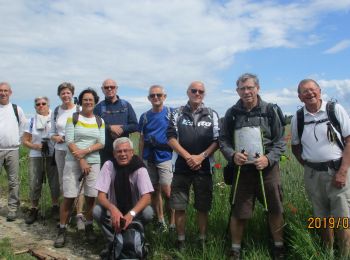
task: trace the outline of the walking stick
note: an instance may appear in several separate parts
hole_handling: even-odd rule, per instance
[[[264,185],[263,177],[262,174],[262,170],[259,170],[260,182],[263,196],[264,204],[264,208],[267,213],[268,210],[267,206],[266,195]],[[260,156],[260,154],[258,153],[256,153],[256,158],[259,158]]]
[[[47,138],[43,138],[42,143],[41,155],[42,159],[42,171],[41,190],[41,201],[40,206],[41,210],[41,216],[43,221],[43,225],[45,225],[45,210],[44,195],[45,191],[44,190],[46,181],[47,169],[47,157],[49,156],[50,150],[49,152],[48,140]]]
[[[79,178],[80,185],[79,187],[79,191],[77,196],[74,200],[73,206],[72,206],[70,210],[69,215],[68,225],[70,224],[72,217],[73,212],[77,205],[79,197],[81,194],[81,192],[84,186],[86,179],[84,174],[82,173]]]

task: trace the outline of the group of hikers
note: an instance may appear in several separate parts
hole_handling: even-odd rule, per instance
[[[58,86],[57,94],[63,103],[51,111],[48,97],[36,97],[33,102],[37,113],[27,121],[21,107],[9,102],[12,91],[10,83],[0,82],[0,168],[4,167],[7,173],[9,189],[7,222],[16,220],[19,204],[19,147],[21,143],[29,149],[29,177],[31,208],[24,222],[30,225],[37,220],[39,213],[39,202],[43,184],[46,178],[50,188],[52,205],[51,216],[59,221],[59,231],[54,243],[54,247],[64,247],[66,240],[66,228],[70,221],[73,209],[77,211],[76,222],[78,230],[84,230],[88,241],[97,241],[92,224],[95,219],[105,237],[106,247],[100,254],[101,258],[110,258],[112,248],[117,248],[116,238],[131,227],[137,221],[143,226],[155,218],[157,232],[174,231],[177,235],[175,247],[182,252],[186,247],[186,209],[189,203],[191,185],[194,193],[194,207],[197,213],[198,234],[197,243],[204,247],[207,241],[208,214],[212,208],[213,190],[213,180],[212,173],[215,151],[220,149],[228,163],[224,171],[232,187],[230,202],[230,224],[231,244],[228,259],[241,259],[241,244],[246,223],[252,216],[256,198],[262,203],[267,212],[269,228],[273,241],[272,259],[283,259],[287,256],[283,235],[284,222],[279,161],[286,148],[283,114],[278,106],[264,101],[259,94],[260,86],[258,76],[246,72],[237,79],[236,90],[239,96],[237,103],[230,107],[222,119],[214,109],[203,105],[206,89],[203,82],[194,81],[187,88],[188,103],[175,109],[164,105],[167,95],[164,87],[155,84],[149,88],[148,99],[152,105],[151,109],[143,113],[138,121],[130,103],[117,95],[118,86],[112,78],[103,81],[101,88],[106,98],[99,103],[99,97],[94,89],[88,88],[79,93],[78,102],[74,102],[74,84],[64,82]],[[350,119],[344,108],[339,103],[322,100],[320,87],[314,79],[303,79],[297,87],[298,97],[305,105],[297,111],[291,122],[291,141],[293,154],[304,167],[305,188],[313,207],[314,217],[344,219],[350,217],[350,172]],[[349,256],[350,244],[350,229],[340,227],[335,229],[326,224],[321,230],[322,241],[328,249],[332,249],[335,235],[339,244],[339,255],[345,258]],[[137,156],[129,134],[140,131],[139,147]],[[60,195],[63,199],[59,206]]]

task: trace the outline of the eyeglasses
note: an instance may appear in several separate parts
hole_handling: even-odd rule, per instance
[[[44,102],[42,103],[38,103],[34,104],[38,107],[41,106],[46,106],[48,104]]]
[[[127,153],[133,150],[131,149],[123,149],[119,150],[116,150],[116,153],[119,154]]]
[[[254,90],[256,86],[247,86],[245,87],[237,87],[237,90],[242,92],[246,90],[249,91],[250,91]]]
[[[205,91],[203,90],[196,89],[192,89],[190,90],[192,94],[196,94],[197,92],[201,95],[203,95]]]
[[[104,89],[107,90],[111,89],[112,90],[116,88],[116,86],[111,86],[113,85],[109,86],[103,86]]]
[[[160,93],[155,93],[157,94],[149,94],[150,99],[151,98],[155,98],[155,97],[159,98],[163,97],[164,94]]]

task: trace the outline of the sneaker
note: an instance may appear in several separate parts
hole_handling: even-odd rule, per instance
[[[176,240],[176,249],[181,252],[184,252],[185,248],[185,240]]]
[[[166,223],[162,222],[158,222],[156,225],[156,229],[159,233],[163,233],[167,231],[167,227]]]
[[[15,221],[17,217],[17,211],[9,211],[7,215],[6,221],[7,220],[9,222]]]
[[[238,260],[242,259],[240,257],[240,250],[238,249],[231,249],[229,253],[229,259],[232,260]]]
[[[273,259],[276,260],[281,260],[285,259],[285,247],[283,246],[275,246],[273,249]]]
[[[51,209],[51,216],[55,221],[59,221],[60,219],[60,209],[58,205],[53,205]]]
[[[25,223],[31,225],[29,224],[33,224],[37,219],[38,215],[38,209],[36,208],[31,208],[28,216],[26,217],[25,222]]]
[[[59,228],[58,234],[54,243],[54,247],[59,248],[60,248],[64,247],[66,239],[66,228]]]
[[[83,216],[81,215],[80,215],[76,217],[76,224],[78,231],[84,231],[85,229],[85,220]]]
[[[93,228],[93,224],[89,224],[85,226],[85,232],[86,238],[90,243],[91,241],[91,243],[96,241],[97,239],[97,238],[94,232]]]

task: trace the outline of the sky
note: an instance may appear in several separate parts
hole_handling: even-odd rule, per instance
[[[156,84],[164,85],[167,93],[166,105],[176,107],[187,103],[186,89],[191,82],[197,80],[204,82],[206,89],[205,104],[216,110],[221,117],[238,99],[235,82],[240,75],[247,72],[255,74],[260,78],[260,94],[264,100],[279,104],[285,114],[293,114],[302,104],[298,98],[296,89],[299,81],[305,78],[315,79],[321,86],[325,100],[336,99],[350,112],[350,0],[317,0],[277,1],[224,0],[218,1],[200,0],[144,1],[90,0],[6,0],[0,0],[0,80],[11,83],[13,94],[10,101],[21,106],[27,115],[34,114],[34,98],[38,96],[49,96],[52,110],[60,103],[57,93],[57,86],[64,81],[74,83],[77,93],[88,87],[95,88],[103,100],[101,85],[104,79],[111,78],[116,80],[119,87],[118,95],[132,104],[138,117],[151,106],[147,98],[149,86]]]

